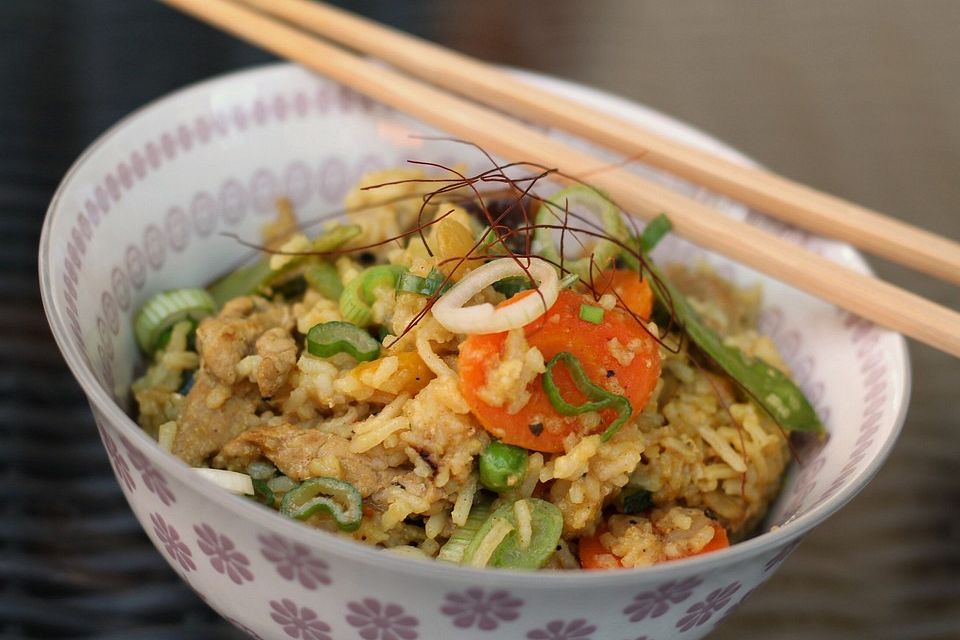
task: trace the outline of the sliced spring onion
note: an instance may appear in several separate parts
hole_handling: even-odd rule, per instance
[[[478,531],[490,515],[492,509],[490,501],[477,499],[474,503],[464,525],[457,528],[446,542],[440,549],[437,556],[437,560],[459,564],[462,560],[465,551],[475,537]]]
[[[273,508],[276,506],[276,500],[275,495],[266,482],[262,480],[254,479],[253,478],[252,483],[254,490],[254,499],[268,507]]]
[[[243,266],[228,274],[210,286],[208,290],[219,307],[236,297],[261,293],[269,287],[302,265],[307,255],[292,256],[281,269],[272,269],[270,265],[272,255],[266,255],[250,265]],[[363,229],[358,225],[336,225],[324,231],[311,241],[309,252],[324,253],[333,251],[360,233]]]
[[[351,323],[342,321],[332,321],[318,324],[311,328],[307,336],[307,349],[310,354],[320,357],[330,357],[339,353],[347,353],[358,361],[367,361],[375,359],[379,356],[381,346],[379,342],[363,329]]]
[[[344,531],[355,531],[360,525],[362,517],[362,496],[352,484],[335,478],[318,477],[305,480],[283,497],[279,509],[282,514],[295,519],[304,520],[318,512],[323,512],[332,516],[338,528]]]
[[[452,286],[452,282],[445,282],[447,278],[443,273],[436,269],[432,269],[426,277],[421,277],[406,271],[401,274],[397,281],[396,289],[398,293],[411,293],[429,297],[434,295],[439,291],[444,292]]]
[[[306,290],[307,284],[305,277],[301,275],[297,275],[275,284],[271,285],[273,296],[279,296],[286,300],[293,300],[302,296]]]
[[[524,326],[544,314],[555,302],[559,293],[559,283],[556,271],[548,262],[537,258],[519,258],[537,282],[540,295],[530,295],[512,304],[496,308],[490,302],[464,307],[467,302],[486,287],[509,276],[526,275],[516,260],[509,258],[501,258],[485,264],[471,272],[441,297],[432,307],[432,313],[440,324],[453,333],[480,334],[496,333]]]
[[[528,464],[528,454],[526,449],[496,441],[492,441],[481,453],[478,464],[479,472],[479,480],[482,486],[492,491],[501,493],[517,486],[524,478]]]
[[[372,312],[371,305],[374,301],[376,288],[383,287],[395,288],[397,280],[404,271],[402,267],[394,265],[380,265],[367,268],[346,284],[339,299],[340,311],[345,320],[360,327],[366,327],[372,323]]]
[[[255,495],[252,479],[247,475],[242,473],[225,470],[204,468],[193,468],[196,473],[217,485],[232,493],[243,495]]]
[[[575,273],[569,273],[560,280],[559,285],[561,289],[566,289],[577,283],[580,279],[579,275]]]
[[[577,415],[589,412],[612,408],[617,410],[618,416],[607,428],[602,436],[602,441],[606,441],[616,433],[632,414],[632,406],[629,400],[624,396],[612,393],[590,381],[583,370],[580,361],[568,352],[560,352],[547,363],[542,379],[543,388],[551,404],[558,413],[567,416]],[[553,378],[553,369],[560,362],[564,362],[578,390],[590,400],[578,406],[568,403],[562,396]]]
[[[134,331],[138,344],[145,353],[154,353],[160,336],[178,322],[185,320],[198,321],[215,313],[217,306],[212,297],[204,289],[186,288],[161,292],[148,299],[138,312],[134,320]]]
[[[256,460],[247,465],[246,473],[255,480],[259,480],[266,481],[274,477],[277,471],[276,467],[271,462],[264,460]]]
[[[641,489],[630,491],[628,487],[620,495],[617,501],[618,506],[621,512],[628,515],[644,513],[652,509],[654,505],[651,492],[645,489]]]
[[[511,298],[522,291],[530,289],[532,285],[529,279],[524,276],[510,276],[494,283],[493,288],[498,292],[504,295],[507,299]]]
[[[639,239],[640,246],[643,252],[648,253],[652,251],[664,236],[672,230],[672,224],[668,217],[664,214],[660,214],[648,223],[644,228]]]
[[[327,299],[338,301],[343,291],[343,285],[336,267],[327,262],[321,262],[307,266],[304,272],[304,277],[307,283]]]
[[[565,223],[565,212],[585,217],[595,224],[599,223],[605,235],[616,238],[627,238],[627,229],[619,209],[604,193],[584,185],[575,185],[561,190],[541,205],[536,214],[535,221],[536,225],[557,226]],[[591,266],[596,274],[611,265],[621,248],[615,243],[605,239],[601,239],[594,244],[591,254],[570,260],[563,259],[563,267],[589,281]],[[562,261],[555,237],[557,233],[555,229],[538,226],[534,233],[532,246],[533,252],[557,264]],[[590,229],[588,222],[575,219],[571,216],[566,222],[571,227]],[[585,244],[594,242],[594,237],[579,234]],[[568,244],[576,245],[576,241],[568,238]],[[568,233],[577,236],[577,231]]]
[[[513,528],[494,550],[485,566],[516,569],[537,569],[543,566],[554,552],[561,536],[563,525],[563,518],[559,508],[549,502],[534,498],[528,498],[531,521],[531,538],[525,548],[521,547],[518,532],[518,524],[514,508],[512,503],[503,504],[490,515],[476,533],[464,553],[461,564],[470,564],[474,557],[484,544],[484,540],[494,527],[498,521],[507,521]]]
[[[581,304],[579,311],[579,318],[583,320],[597,325],[602,324],[604,317],[604,309],[601,307],[585,304]]]
[[[275,493],[285,493],[296,487],[297,482],[285,475],[281,475],[268,480],[267,483],[268,487]]]

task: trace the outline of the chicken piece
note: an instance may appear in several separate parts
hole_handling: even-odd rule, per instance
[[[263,333],[256,341],[255,346],[257,354],[261,357],[256,373],[256,381],[262,397],[271,398],[286,382],[289,374],[296,364],[298,355],[298,347],[288,330],[281,327],[275,327]]]
[[[207,371],[200,369],[194,384],[186,398],[178,423],[177,434],[171,451],[192,466],[199,466],[248,427],[248,420],[256,420],[255,410],[260,399],[255,386],[247,381],[228,387]]]
[[[243,472],[249,463],[261,458],[267,458],[285,475],[299,481],[321,475],[318,469],[333,459],[339,464],[340,478],[354,485],[364,498],[390,484],[397,472],[389,469],[385,463],[373,458],[351,452],[346,438],[312,429],[301,429],[288,424],[273,427],[255,428],[243,433],[227,444],[213,460],[213,466]]]
[[[217,317],[204,319],[197,328],[196,341],[204,368],[225,384],[232,385],[238,380],[236,365],[245,357],[251,354],[259,338],[270,329],[280,328],[289,333],[295,320],[286,305],[272,303],[257,296],[247,296],[234,299],[227,303]]]

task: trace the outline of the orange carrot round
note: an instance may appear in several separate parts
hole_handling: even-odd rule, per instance
[[[659,346],[628,313],[620,309],[607,310],[600,325],[579,318],[581,304],[595,304],[588,298],[565,289],[546,314],[524,327],[528,344],[538,348],[546,362],[560,352],[569,352],[579,360],[586,375],[595,384],[613,393],[628,397],[635,415],[641,411],[652,393],[660,373]],[[542,452],[563,452],[563,439],[573,431],[585,435],[603,431],[618,415],[612,408],[600,411],[600,425],[588,423],[587,415],[564,416],[557,413],[543,389],[542,376],[537,376],[528,388],[531,398],[517,413],[510,414],[507,406],[492,406],[481,399],[477,393],[486,383],[488,370],[501,354],[507,333],[472,335],[461,344],[459,362],[461,390],[475,417],[488,432],[506,443]],[[555,367],[554,380],[563,398],[569,403],[579,405],[588,400],[578,389],[565,367]]]
[[[635,314],[644,319],[649,319],[653,305],[653,295],[651,287],[646,279],[642,279],[638,273],[631,270],[614,268],[605,270],[595,278],[593,285],[595,290],[600,294],[611,291],[615,292],[626,307]]]

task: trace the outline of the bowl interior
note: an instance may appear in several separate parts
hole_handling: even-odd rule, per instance
[[[97,141],[71,169],[50,207],[41,244],[40,268],[44,303],[58,343],[96,410],[117,415],[116,407],[128,411],[128,388],[139,359],[132,332],[132,314],[147,297],[163,289],[203,284],[251,255],[228,233],[256,241],[261,225],[272,217],[277,195],[289,196],[303,221],[337,212],[349,188],[369,170],[402,166],[410,159],[487,168],[482,155],[465,145],[417,137],[437,133],[409,118],[291,65],[274,65],[203,83],[153,104],[128,117]],[[677,238],[668,238],[654,254],[659,260],[708,261],[738,284],[762,283],[764,291],[762,329],[773,337],[831,434],[826,442],[798,454],[801,464],[793,465],[768,524],[781,526],[776,536],[800,534],[853,496],[877,470],[902,424],[909,382],[904,339],[725,259],[703,251]],[[525,74],[529,80],[644,124],[664,134],[747,163],[744,157],[699,132],[645,108],[571,84]],[[715,195],[644,168],[635,169],[727,212],[790,239],[841,264],[866,272],[864,260],[850,247],[784,227]],[[133,420],[121,418],[116,426],[130,438],[141,438]]]

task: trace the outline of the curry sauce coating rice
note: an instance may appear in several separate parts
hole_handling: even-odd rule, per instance
[[[154,435],[162,424],[173,435],[173,452],[191,464],[244,472],[252,462],[268,461],[293,482],[324,476],[350,482],[364,498],[364,518],[353,538],[384,547],[415,545],[425,556],[434,557],[477,501],[478,457],[491,441],[461,393],[457,356],[465,335],[450,333],[428,314],[420,322],[407,327],[427,302],[424,297],[384,287],[374,292],[374,321],[400,340],[384,339],[386,347],[375,361],[359,364],[345,354],[322,359],[303,350],[304,336],[315,324],[343,319],[339,305],[310,286],[300,298],[290,301],[249,296],[233,299],[216,315],[198,324],[196,350],[187,345],[188,322],[177,326],[134,389],[141,425]],[[752,403],[738,399],[730,380],[694,366],[685,350],[675,355],[662,349],[663,371],[649,404],[605,443],[599,435],[568,434],[562,452],[530,455],[530,470],[513,491],[519,498],[537,497],[555,504],[562,516],[562,547],[547,566],[566,568],[581,536],[594,536],[626,566],[643,566],[695,552],[713,539],[713,517],[737,538],[758,524],[776,493],[790,453],[779,427]],[[722,330],[728,342],[779,367],[785,367],[770,340],[755,333],[757,293],[738,291],[708,271],[670,270],[694,294],[708,292],[712,299],[693,298],[701,314]],[[527,386],[545,371],[544,358],[517,330],[510,332],[498,362],[493,362],[481,397],[490,404],[519,410],[529,397]],[[435,262],[413,241],[404,249],[383,249],[377,257],[425,276]],[[653,511],[639,515],[605,517],[608,506],[639,487],[649,492]],[[389,231],[372,227],[397,217],[396,207],[383,206],[379,216],[355,218],[365,228],[361,238],[373,238]],[[341,257],[336,266],[344,285],[361,270],[353,260]],[[636,347],[617,343],[608,347],[622,359],[631,359]],[[497,303],[505,298],[490,289],[475,300]],[[196,369],[192,389],[181,389],[184,373]],[[313,516],[308,523],[333,530],[329,519]]]

